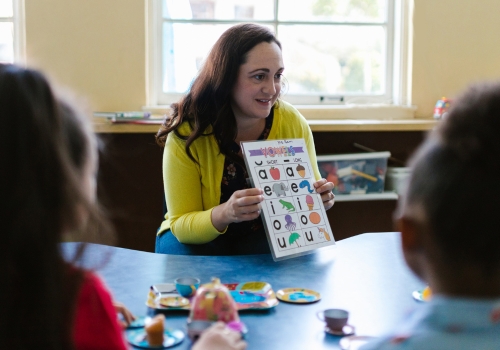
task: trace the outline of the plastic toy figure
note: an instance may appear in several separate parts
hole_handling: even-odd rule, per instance
[[[448,98],[444,97],[443,97],[439,100],[438,100],[434,108],[434,115],[433,115],[435,119],[441,119],[445,117],[448,110],[451,102]]]

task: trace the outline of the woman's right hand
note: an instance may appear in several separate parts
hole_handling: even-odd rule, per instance
[[[248,189],[235,191],[228,201],[216,207],[212,211],[212,223],[219,231],[223,231],[229,224],[256,219],[260,214],[259,204],[264,200],[263,194],[263,190],[259,188],[252,188]]]
[[[241,334],[232,330],[228,329],[223,322],[219,322],[212,326],[202,333],[200,337],[192,348],[192,350],[243,350],[247,348],[247,343],[241,339]]]

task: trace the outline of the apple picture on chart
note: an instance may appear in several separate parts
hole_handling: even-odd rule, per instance
[[[280,172],[278,168],[272,167],[271,167],[269,171],[269,172],[271,176],[274,180],[279,180],[280,178]]]

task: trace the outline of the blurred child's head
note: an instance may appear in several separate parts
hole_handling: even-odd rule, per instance
[[[69,154],[63,127],[64,120],[60,104],[47,80],[40,72],[11,65],[0,65],[0,113],[2,117],[2,125],[0,133],[0,159],[2,166],[1,196],[2,210],[6,217],[7,246],[18,246],[24,249],[40,249],[49,242],[59,241],[63,228],[76,227],[79,210],[75,204],[85,202],[85,197],[79,186],[79,180]]]
[[[1,64],[0,69],[0,113],[2,117],[2,127],[0,133],[0,159],[2,166],[2,196],[0,202],[8,219],[8,228],[21,233],[25,240],[35,232],[45,231],[44,237],[33,237],[32,241],[49,241],[48,236],[59,242],[64,231],[77,229],[82,223],[82,211],[93,211],[92,201],[95,196],[96,142],[87,119],[69,103],[57,96],[45,77],[40,72],[11,65]]]
[[[67,263],[61,254],[59,243],[77,232],[85,234],[83,238],[88,239],[88,228],[107,228],[107,223],[101,216],[95,202],[96,143],[88,119],[69,103],[54,92],[46,77],[38,71],[7,64],[0,64],[0,118],[2,122],[0,129],[0,211],[2,218],[0,253],[0,277],[9,283],[0,283],[0,336],[9,347],[28,348],[42,344],[42,348],[71,348],[72,338],[72,313],[83,272]],[[31,325],[29,338],[22,329],[27,318]],[[26,303],[32,296],[34,287],[37,292],[38,303]],[[84,250],[78,249],[73,259],[78,259]]]
[[[410,162],[412,173],[404,197],[399,204],[399,228],[402,232],[403,249],[409,266],[421,277],[430,283],[438,284],[438,290],[444,282],[444,293],[462,290],[466,287],[457,285],[474,275],[479,286],[484,283],[482,291],[491,287],[495,290],[500,290],[500,109],[500,84],[478,84],[470,88],[459,98],[454,101],[448,116],[428,138],[415,154]]]
[[[69,153],[69,157],[80,181],[80,187],[84,195],[86,195],[90,205],[94,202],[96,194],[96,175],[98,166],[97,141],[92,131],[88,118],[79,110],[66,100],[60,99],[60,109],[62,117],[64,139]],[[87,206],[81,210],[85,212],[94,209]]]

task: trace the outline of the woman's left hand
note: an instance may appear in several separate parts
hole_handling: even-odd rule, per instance
[[[322,178],[314,183],[313,185],[316,190],[316,192],[320,194],[322,199],[325,210],[327,210],[331,208],[334,204],[334,200],[335,196],[332,192],[334,185],[332,182],[328,182],[326,179]]]

